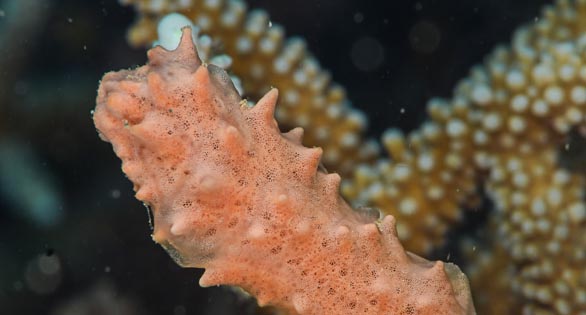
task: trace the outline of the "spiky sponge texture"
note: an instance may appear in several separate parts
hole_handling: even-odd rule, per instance
[[[389,216],[377,221],[351,209],[339,195],[340,176],[328,174],[319,167],[322,149],[301,146],[302,128],[281,133],[273,116],[278,94],[274,88],[252,108],[242,102],[223,69],[201,63],[192,42],[190,29],[185,27],[179,48],[171,52],[157,46],[148,52],[149,64],[137,69],[106,74],[100,86],[94,120],[103,139],[112,143],[116,154],[123,160],[123,170],[135,186],[136,197],[150,206],[154,218],[153,239],[164,247],[181,266],[206,268],[199,284],[206,286],[223,284],[240,286],[256,297],[261,305],[272,304],[291,314],[474,314],[466,279],[456,266],[439,262],[433,263],[404,251],[397,238],[394,218]]]

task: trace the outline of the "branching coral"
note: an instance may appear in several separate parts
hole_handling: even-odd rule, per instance
[[[221,68],[199,62],[189,28],[185,28],[181,43],[175,51],[168,51],[159,46],[149,51],[149,64],[140,68],[107,74],[100,85],[94,119],[103,139],[112,142],[115,152],[123,160],[123,170],[134,183],[137,198],[148,204],[153,214],[153,239],[164,247],[181,266],[206,268],[199,284],[206,286],[225,284],[239,286],[256,296],[261,305],[274,305],[292,314],[345,314],[358,312],[368,314],[475,314],[470,297],[466,278],[454,264],[432,263],[403,250],[396,235],[394,218],[388,215],[377,221],[363,213],[354,211],[339,195],[340,176],[334,173],[329,174],[318,168],[323,150],[301,146],[302,128],[297,128],[282,134],[273,116],[278,92],[273,88],[252,108],[243,103],[228,76]]]
[[[358,170],[352,191],[363,194],[362,198],[392,210],[401,221],[415,215],[419,209],[427,207],[435,200],[440,204],[439,210],[454,210],[475,191],[474,183],[479,181],[496,207],[494,237],[503,243],[494,245],[493,256],[510,263],[498,262],[501,274],[512,274],[509,290],[515,292],[525,314],[581,314],[586,311],[586,275],[583,271],[586,260],[584,177],[581,173],[572,174],[560,164],[560,153],[565,151],[571,131],[583,126],[586,101],[586,68],[584,64],[586,49],[586,1],[558,1],[557,6],[546,8],[541,19],[517,30],[511,48],[498,47],[484,65],[474,68],[470,77],[459,84],[451,101],[431,101],[429,109],[432,120],[409,136],[408,140],[392,135],[386,136],[385,143],[394,161],[381,162],[375,169]],[[425,228],[406,232],[404,239],[418,237]],[[438,221],[431,217],[425,218],[431,222]]]

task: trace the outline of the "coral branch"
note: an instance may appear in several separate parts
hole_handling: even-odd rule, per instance
[[[586,274],[583,269],[586,262],[586,204],[584,200],[585,181],[583,167],[572,166],[572,160],[583,161],[583,155],[570,145],[572,138],[584,138],[586,103],[586,35],[586,0],[558,0],[555,5],[545,7],[542,16],[516,30],[510,47],[500,46],[487,57],[484,64],[473,68],[469,77],[461,81],[450,100],[434,100],[429,104],[430,121],[404,139],[388,141],[386,146],[395,160],[380,162],[374,171],[360,168],[355,177],[355,186],[346,188],[366,201],[390,210],[401,221],[415,222],[409,229],[398,226],[399,235],[408,249],[413,241],[418,243],[423,231],[439,220],[425,212],[431,203],[442,209],[459,213],[458,208],[471,196],[476,195],[474,184],[478,182],[494,204],[491,253],[478,259],[471,257],[474,273],[470,274],[473,283],[484,290],[486,296],[497,296],[506,290],[515,298],[508,308],[511,315],[520,306],[522,314],[586,314]],[[481,307],[480,301],[488,300],[479,293],[478,306],[489,314],[502,314],[502,307]],[[493,281],[489,287],[483,279],[495,279],[495,274],[506,275],[507,281]],[[484,257],[493,257],[493,265],[487,268]],[[406,200],[414,200],[411,207],[400,207]],[[442,222],[449,222],[450,217],[438,213]],[[439,198],[435,192],[439,186],[442,192]],[[510,303],[511,299],[500,299],[500,303]]]
[[[387,216],[377,222],[351,209],[339,195],[340,176],[328,174],[319,167],[322,152],[321,148],[307,148],[300,145],[301,129],[295,129],[282,135],[273,116],[278,94],[276,89],[271,90],[253,108],[244,105],[226,73],[219,68],[201,63],[192,42],[190,28],[184,28],[180,46],[172,52],[157,46],[148,52],[149,64],[137,69],[105,74],[100,86],[94,120],[103,139],[112,143],[115,152],[123,160],[123,170],[135,185],[136,197],[150,206],[154,217],[153,239],[164,247],[181,266],[207,269],[199,282],[203,286],[224,284],[242,287],[256,297],[261,305],[274,305],[292,314],[474,314],[466,278],[455,265],[427,261],[404,250],[397,238],[394,217]]]

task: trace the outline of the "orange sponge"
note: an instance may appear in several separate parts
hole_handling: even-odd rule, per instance
[[[154,220],[153,239],[164,247],[181,266],[207,269],[199,282],[203,287],[223,284],[239,286],[256,297],[261,305],[274,305],[291,314],[475,314],[465,276],[454,265],[427,261],[404,250],[397,238],[393,216],[374,221],[352,209],[339,195],[340,175],[327,173],[320,165],[322,149],[301,146],[302,129],[298,128],[282,134],[273,116],[278,94],[276,89],[271,90],[253,107],[248,107],[240,98],[228,76],[221,68],[201,63],[191,39],[191,30],[185,27],[179,48],[171,52],[157,46],[148,52],[149,64],[137,69],[105,74],[99,89],[94,120],[102,138],[112,143],[115,152],[123,161],[123,170],[134,185],[136,196],[152,209]]]

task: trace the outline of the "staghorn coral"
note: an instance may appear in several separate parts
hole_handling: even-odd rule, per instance
[[[438,216],[452,219],[459,213],[457,209],[475,194],[475,183],[479,181],[495,205],[493,237],[503,243],[490,245],[492,256],[506,262],[494,262],[492,268],[476,267],[485,271],[473,273],[472,281],[482,284],[481,279],[496,273],[512,275],[508,282],[496,282],[493,286],[515,293],[524,314],[584,314],[586,310],[586,276],[583,269],[586,262],[586,206],[584,202],[584,173],[571,173],[560,164],[560,153],[567,149],[567,142],[573,129],[583,128],[586,105],[586,23],[586,1],[562,1],[544,10],[543,16],[534,23],[520,28],[514,36],[511,48],[499,47],[487,59],[484,65],[473,68],[470,76],[458,85],[451,100],[433,100],[429,106],[431,121],[405,138],[389,132],[383,140],[394,161],[382,161],[373,168],[363,167],[356,172],[354,185],[346,189],[354,195],[395,212],[399,222],[408,220],[433,202],[440,203]],[[409,249],[410,239],[417,237],[438,220],[427,216],[421,228],[405,227],[403,236]],[[502,308],[493,314],[502,314]]]
[[[511,281],[516,275],[516,269],[509,256],[500,243],[492,238],[492,235],[486,235],[480,238],[484,241],[479,246],[478,239],[466,239],[461,243],[462,251],[467,260],[465,271],[466,275],[471,279],[471,289],[474,294],[474,302],[477,309],[481,310],[480,314],[494,315],[501,314],[522,314],[521,310],[523,305],[523,300],[512,291]],[[496,220],[493,216],[489,225],[481,229],[481,233],[491,233],[495,228]]]
[[[284,28],[269,21],[268,15],[263,10],[254,10],[248,13],[245,2],[239,0],[172,1],[122,0],[122,4],[134,6],[141,15],[128,34],[129,40],[133,45],[147,46],[157,39],[157,24],[163,16],[173,12],[181,13],[193,21],[203,33],[211,37],[216,54],[226,54],[239,61],[229,69],[243,81],[244,94],[258,100],[272,85],[282,90],[284,105],[278,108],[276,114],[280,123],[287,127],[300,126],[308,129],[304,140],[306,145],[323,147],[324,151],[324,163],[327,168],[346,176],[354,169],[357,163],[372,161],[378,156],[378,145],[373,141],[365,141],[363,134],[366,128],[366,120],[363,113],[351,107],[342,87],[330,82],[330,75],[320,67],[318,62],[307,52],[305,42],[299,38],[284,39]]]
[[[137,69],[106,74],[100,84],[94,121],[103,139],[112,143],[114,150],[123,162],[123,170],[134,184],[137,198],[149,205],[153,215],[153,239],[164,247],[181,266],[207,269],[199,282],[203,286],[225,284],[239,286],[257,297],[260,305],[274,305],[292,314],[343,314],[357,312],[369,314],[475,314],[466,278],[455,265],[429,261],[403,250],[396,235],[394,217],[387,216],[373,223],[373,219],[352,209],[339,195],[340,175],[326,173],[318,167],[322,153],[321,148],[306,148],[301,145],[302,129],[298,128],[281,134],[273,117],[278,93],[273,88],[252,108],[243,103],[225,71],[212,65],[201,64],[192,41],[191,28],[185,28],[179,48],[171,52],[159,46],[148,51],[149,63]]]
[[[430,113],[435,120],[424,124],[421,130],[415,131],[406,138],[399,130],[388,130],[383,137],[383,144],[393,160],[382,159],[373,165],[361,165],[355,172],[352,179],[344,182],[343,194],[356,202],[374,205],[404,220],[397,225],[399,235],[406,247],[418,253],[428,253],[433,249],[442,246],[447,229],[461,218],[461,204],[466,203],[472,205],[472,195],[476,190],[472,151],[466,144],[471,140],[470,129],[465,120],[470,111],[467,107],[451,108],[434,100],[430,107]]]

